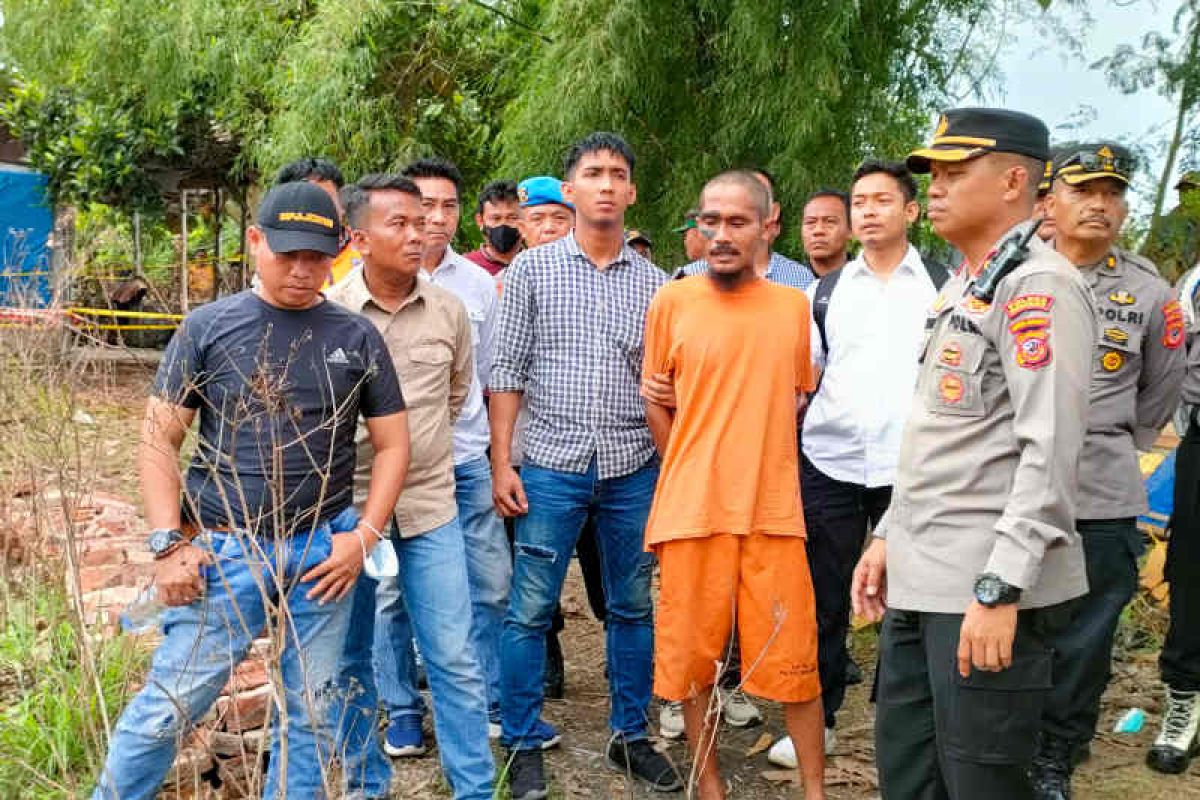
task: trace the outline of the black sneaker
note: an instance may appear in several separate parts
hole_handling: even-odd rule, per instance
[[[541,751],[537,749],[508,750],[507,766],[508,782],[512,800],[543,800],[548,795],[543,769],[543,760]]]
[[[613,768],[648,785],[653,791],[670,792],[680,791],[683,787],[682,781],[674,766],[645,739],[627,741],[619,736],[615,736],[610,740],[607,750],[607,762]]]
[[[1043,734],[1031,766],[1030,775],[1033,786],[1035,800],[1071,800],[1070,780],[1071,776],[1071,754],[1072,748],[1069,742],[1060,738]]]

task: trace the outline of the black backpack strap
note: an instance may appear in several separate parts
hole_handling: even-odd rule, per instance
[[[841,275],[842,268],[840,267],[819,279],[814,294],[812,314],[819,333],[821,347],[823,356],[827,356],[829,350],[826,329],[826,319],[832,293]]]
[[[946,265],[922,253],[921,257],[928,275],[936,290],[940,290],[948,280],[950,276],[950,270]]]

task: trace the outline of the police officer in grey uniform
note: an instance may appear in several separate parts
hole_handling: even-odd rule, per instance
[[[1113,640],[1121,612],[1136,591],[1138,575],[1137,559],[1144,547],[1135,517],[1149,509],[1136,451],[1150,449],[1177,406],[1183,374],[1184,322],[1175,293],[1150,261],[1114,246],[1128,211],[1125,195],[1133,168],[1131,153],[1113,142],[1078,145],[1054,158],[1053,186],[1045,204],[1057,223],[1054,247],[1077,267],[1093,291],[1099,322],[1099,346],[1090,360],[1092,375],[1087,433],[1080,458],[1076,526],[1084,544],[1089,592],[1072,606],[1070,625],[1054,639],[1053,687],[1044,711],[1040,747],[1032,768],[1038,800],[1069,800],[1071,767],[1086,755],[1098,721],[1100,700],[1109,680]]]
[[[1170,584],[1170,622],[1160,657],[1160,676],[1167,689],[1159,733],[1147,756],[1147,764],[1156,771],[1171,774],[1183,773],[1200,748],[1200,586],[1200,264],[1182,275],[1177,288],[1187,331],[1186,373],[1182,389],[1182,402],[1176,425],[1183,438],[1176,455],[1173,513],[1164,574]]]
[[[936,232],[964,254],[965,262],[931,306],[915,398],[904,436],[892,502],[855,572],[851,594],[857,612],[882,619],[875,748],[884,800],[1027,800],[1034,796],[1029,770],[1051,672],[1050,641],[1066,620],[1067,602],[1087,592],[1084,556],[1074,525],[1077,463],[1085,432],[1091,363],[1097,326],[1091,294],[1077,268],[1031,233],[1030,216],[1049,151],[1047,128],[1039,119],[1007,110],[970,108],[945,112],[929,145],[908,157],[913,172],[931,172],[928,214]]]

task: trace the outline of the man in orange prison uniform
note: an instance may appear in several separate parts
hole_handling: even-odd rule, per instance
[[[771,198],[753,173],[733,170],[714,177],[703,189],[698,223],[706,239],[708,273],[673,281],[658,290],[647,315],[644,374],[669,373],[678,393],[675,410],[647,401],[647,419],[663,462],[646,531],[647,547],[657,554],[662,572],[655,655],[655,693],[666,700],[683,700],[685,724],[700,799],[725,797],[715,755],[715,723],[720,713],[712,691],[735,619],[741,643],[744,690],[784,704],[788,730],[796,742],[807,800],[824,799],[822,728],[813,591],[806,555],[797,463],[796,426],[797,398],[814,387],[809,345],[809,307],[803,292],[759,278],[753,266],[761,248],[767,248]]]

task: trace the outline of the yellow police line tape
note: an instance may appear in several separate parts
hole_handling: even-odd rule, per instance
[[[0,308],[0,327],[26,327],[32,325],[50,325],[61,324],[91,330],[175,330],[184,315],[159,312],[130,311],[113,309],[84,307],[70,307],[59,309]],[[101,322],[92,318],[126,319],[143,321],[130,323],[114,322]]]
[[[183,315],[158,312],[147,312],[81,307],[70,307],[63,310],[71,320],[90,330],[117,330],[121,331],[148,330],[174,330],[182,319]],[[86,318],[90,317],[141,320],[158,320],[161,322],[133,323],[99,323]]]

